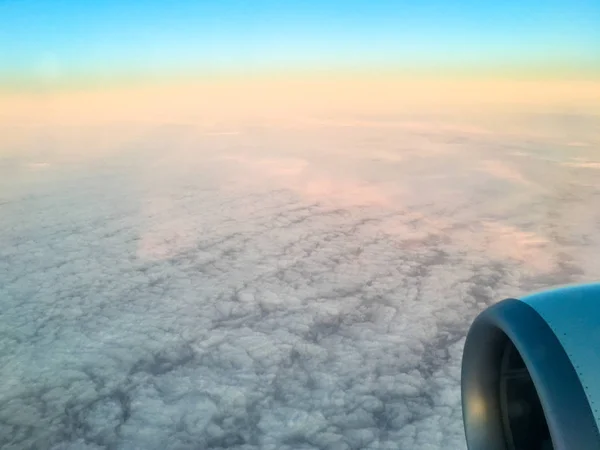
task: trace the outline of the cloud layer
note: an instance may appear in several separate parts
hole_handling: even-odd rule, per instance
[[[568,145],[586,136],[538,137],[446,127],[425,120],[417,126],[341,127],[324,123],[304,128],[256,128],[203,131],[171,125],[125,133],[120,127],[86,128],[75,139],[68,129],[35,129],[37,137],[22,152],[0,155],[0,379],[0,447],[8,449],[318,449],[465,449],[460,406],[460,357],[468,325],[477,313],[495,301],[549,285],[590,279],[599,272],[600,212],[588,206],[600,200],[600,186],[595,182],[598,142]]]

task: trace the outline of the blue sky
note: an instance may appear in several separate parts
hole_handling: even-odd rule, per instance
[[[0,75],[35,75],[42,66],[51,64],[67,75],[92,74],[107,75],[131,72],[158,72],[272,69],[388,68],[535,65],[586,67],[597,66],[600,60],[600,2],[596,0],[557,1],[505,0],[500,2],[427,0],[419,2],[395,1],[329,1],[279,2],[271,0],[241,1],[120,1],[85,2],[68,0],[44,1],[0,0]]]

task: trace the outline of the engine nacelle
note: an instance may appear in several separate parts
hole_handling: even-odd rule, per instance
[[[566,287],[534,294],[521,299],[507,299],[492,306],[480,314],[472,324],[466,339],[462,363],[462,400],[464,427],[469,450],[575,450],[600,449],[600,284]]]

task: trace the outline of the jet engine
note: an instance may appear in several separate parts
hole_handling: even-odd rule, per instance
[[[520,299],[506,299],[488,308],[475,319],[468,333],[463,354],[461,380],[463,417],[468,450],[577,450],[600,449],[600,284],[587,284],[560,288],[533,294]]]

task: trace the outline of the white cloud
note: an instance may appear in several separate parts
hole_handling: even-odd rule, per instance
[[[513,144],[490,134],[463,135],[459,129],[427,134],[423,129],[349,128],[347,133],[363,133],[365,139],[393,132],[395,144],[376,152],[399,156],[375,161],[366,149],[350,148],[324,127],[301,138],[291,129],[270,140],[248,141],[247,134],[203,137],[192,130],[151,131],[127,153],[106,152],[109,157],[77,158],[77,165],[53,164],[52,154],[45,155],[43,177],[33,178],[8,171],[0,211],[0,379],[0,445],[4,448],[51,448],[56,450],[237,448],[242,449],[465,449],[460,406],[460,358],[466,332],[471,319],[491,302],[545,285],[589,278],[597,270],[589,256],[600,249],[599,212],[584,207],[598,192],[598,185],[584,183],[586,174],[558,163],[547,167],[558,181],[543,192],[521,183],[518,189],[504,192],[494,173],[481,171],[482,164],[514,168],[539,184],[549,173],[537,174],[528,158],[516,158],[505,149]],[[218,139],[227,139],[216,159],[202,148]],[[240,148],[254,146],[240,159]],[[23,153],[23,168],[31,162]]]

